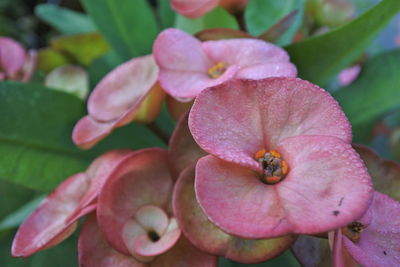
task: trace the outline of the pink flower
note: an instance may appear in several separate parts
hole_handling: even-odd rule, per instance
[[[211,221],[226,232],[244,238],[272,238],[292,233],[299,234],[312,234],[328,231],[346,225],[362,215],[367,209],[372,197],[371,179],[361,159],[350,145],[351,137],[351,130],[349,122],[335,100],[325,91],[310,83],[296,78],[270,78],[258,81],[248,80],[236,80],[205,90],[197,97],[190,113],[189,126],[195,140],[205,151],[211,154],[200,159],[197,164],[195,186],[196,196],[203,211]]]
[[[248,0],[190,0],[171,0],[170,3],[172,8],[178,13],[184,16],[191,18],[195,18],[203,15],[215,8],[219,4],[225,8],[230,9],[243,8],[247,4]]]
[[[141,113],[141,107],[146,108],[144,121],[151,120],[158,115],[164,95],[159,87],[157,83],[158,68],[154,61],[152,55],[135,58],[119,66],[102,79],[90,96],[88,102],[88,115],[82,118],[75,126],[72,136],[74,143],[80,147],[86,149],[90,148],[112,132],[115,128],[123,126],[131,122],[139,116],[144,116]],[[150,101],[145,105],[141,105],[146,101]]]
[[[12,39],[7,37],[0,37],[0,81],[8,79],[12,80],[27,81],[32,77],[33,71],[35,67],[36,55],[33,51],[28,54],[25,51],[25,50],[19,43]]]
[[[334,266],[344,266],[344,250],[346,250],[355,261],[363,266],[379,267],[380,266],[400,266],[400,203],[381,193],[375,192],[373,201],[370,207],[364,216],[340,230],[335,231],[333,254],[334,260]]]
[[[201,266],[216,266],[216,257],[208,255],[194,248],[182,235],[172,211],[171,203],[172,191],[174,183],[168,169],[167,151],[156,148],[142,150],[132,154],[121,162],[108,179],[100,193],[97,211],[97,221],[100,229],[110,247],[107,253],[97,254],[100,249],[106,250],[100,241],[99,231],[92,228],[96,225],[88,226],[94,234],[93,238],[88,237],[85,228],[79,243],[80,264],[86,266],[99,266],[99,262],[105,261],[106,255],[118,255],[122,259],[130,258],[132,262],[147,263],[139,266],[193,266],[197,264]]]
[[[155,41],[153,50],[155,59],[160,69],[159,78],[159,82],[166,92],[177,99],[189,99],[195,97],[203,90],[208,87],[218,85],[233,78],[260,79],[275,76],[295,77],[297,73],[295,66],[289,62],[289,57],[284,50],[274,45],[261,40],[244,38],[201,42],[192,36],[177,29],[167,29],[161,33]]]
[[[400,233],[399,229],[400,223],[400,194],[399,190],[400,180],[400,165],[394,161],[382,159],[373,151],[366,146],[358,145],[353,145],[365,163],[372,177],[376,190],[384,193],[375,192],[373,201],[366,213],[360,218],[349,224],[345,227],[336,231],[334,236],[330,236],[334,245],[333,250],[334,266],[348,266],[345,264],[352,260],[364,266],[396,266],[400,264]]]
[[[14,239],[12,247],[12,255],[16,257],[27,257],[41,250],[57,245],[73,233],[77,227],[78,223],[78,219],[96,209],[97,195],[111,172],[117,164],[129,154],[130,150],[114,150],[106,153],[96,159],[89,167],[86,172],[73,175],[60,184],[52,193],[43,200],[39,206],[24,222],[20,227]]]

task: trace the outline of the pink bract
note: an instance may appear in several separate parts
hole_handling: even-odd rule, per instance
[[[14,239],[12,247],[12,255],[15,256],[27,257],[41,250],[54,246],[61,242],[73,233],[77,226],[77,220],[83,216],[95,210],[97,196],[106,179],[115,166],[126,156],[131,152],[128,150],[114,150],[106,153],[96,159],[89,167],[85,173],[79,173],[70,177],[62,183],[46,198],[42,202],[39,206],[24,222],[20,227]]]
[[[214,8],[218,5],[219,0],[170,0],[171,7],[177,12],[182,15],[191,18],[195,18],[201,16]]]
[[[207,154],[197,144],[194,140],[189,130],[188,123],[188,117],[189,113],[186,113],[180,118],[174,131],[170,139],[168,147],[168,160],[170,168],[171,173],[174,180],[178,178],[180,173],[187,167],[198,161],[198,159]]]
[[[205,151],[211,154],[200,159],[197,163],[195,189],[200,206],[211,221],[228,233],[245,238],[271,238],[291,233],[304,234],[312,234],[329,231],[345,225],[362,215],[368,207],[372,196],[371,180],[361,159],[351,146],[351,129],[347,119],[335,100],[324,90],[308,82],[295,78],[271,78],[262,80],[237,80],[228,82],[222,85],[206,89],[197,97],[190,113],[189,126],[195,140]],[[265,168],[253,156],[262,149],[277,151],[288,166],[288,173],[278,183],[272,185],[261,181]]]
[[[160,68],[159,81],[164,90],[176,99],[186,100],[195,97],[203,90],[208,87],[218,85],[233,78],[261,79],[276,76],[295,77],[297,73],[296,67],[290,62],[288,54],[282,49],[274,45],[261,40],[244,38],[201,42],[194,37],[178,29],[167,29],[162,32],[155,41],[153,49],[155,59]]]
[[[157,82],[158,68],[152,56],[148,55],[143,57],[135,58],[119,66],[102,79],[90,96],[88,102],[88,115],[82,118],[76,125],[73,131],[73,139],[74,143],[81,147],[86,149],[90,148],[106,136],[110,134],[113,129],[127,124],[133,120],[146,96],[157,86]]]
[[[36,54],[32,51],[27,54],[24,48],[16,41],[10,38],[6,37],[0,37],[0,81],[7,79],[23,81],[27,81],[31,78],[33,71],[35,67]]]
[[[390,266],[400,266],[400,203],[381,193],[375,192],[373,201],[367,213],[359,220],[365,227],[360,234],[360,239],[356,243],[343,234],[341,230],[336,231],[336,235],[334,240],[336,245],[334,249],[335,266],[344,266],[343,261],[343,254],[347,251],[360,264],[367,267]],[[366,219],[368,223],[363,223]],[[367,216],[371,218],[366,218]]]
[[[156,148],[152,148],[139,151],[131,155],[120,164],[111,175],[100,194],[97,215],[99,226],[109,244],[119,252],[132,257],[141,262],[156,266],[160,266],[164,261],[176,261],[176,265],[185,262],[190,266],[197,260],[205,266],[213,266],[214,257],[208,256],[188,245],[181,247],[184,237],[182,236],[172,212],[171,204],[173,181],[168,169],[167,156],[167,151]],[[191,253],[194,258],[189,260]],[[185,253],[189,253],[185,259]],[[171,266],[178,266],[171,263]]]

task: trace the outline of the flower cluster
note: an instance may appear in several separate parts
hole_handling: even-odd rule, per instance
[[[136,120],[148,122],[156,118],[166,94],[178,101],[189,102],[190,111],[184,111],[169,142],[168,149],[150,148],[137,151],[121,150],[111,151],[97,158],[86,172],[77,174],[69,178],[44,200],[34,213],[29,216],[20,228],[14,240],[12,251],[13,255],[27,257],[38,251],[55,245],[67,238],[76,228],[78,219],[89,214],[80,232],[78,247],[80,266],[216,266],[217,255],[245,263],[255,263],[271,259],[291,247],[304,259],[308,255],[302,251],[310,242],[310,236],[329,237],[332,246],[334,266],[347,266],[344,262],[354,261],[365,266],[378,266],[380,262],[385,262],[384,266],[398,266],[400,254],[399,247],[400,206],[398,192],[388,192],[398,180],[399,165],[380,161],[371,151],[352,147],[351,125],[338,104],[329,93],[315,85],[296,77],[297,71],[285,50],[262,40],[250,38],[201,41],[177,29],[168,29],[160,33],[154,44],[153,54],[132,59],[118,67],[101,80],[88,100],[88,114],[76,124],[73,134],[73,141],[82,148],[89,149],[117,128]],[[196,13],[186,8],[183,1],[173,1],[174,8],[184,10],[191,17]],[[377,182],[386,179],[384,188]],[[387,176],[395,168],[397,173]],[[376,191],[387,193],[389,197]]]

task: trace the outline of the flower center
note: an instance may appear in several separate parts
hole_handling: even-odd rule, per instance
[[[160,238],[159,234],[156,231],[152,230],[150,231],[148,231],[147,234],[150,240],[154,242],[157,242]]]
[[[342,233],[352,241],[356,243],[357,242],[359,241],[361,232],[365,229],[365,226],[361,223],[357,221],[356,221],[342,228]]]
[[[263,169],[263,174],[261,177],[261,182],[271,185],[275,184],[283,180],[288,172],[288,167],[287,163],[283,160],[281,156],[277,151],[273,150],[267,152],[264,148],[255,154],[255,159],[262,165]]]
[[[208,69],[207,73],[210,78],[214,78],[214,79],[219,77],[226,71],[227,67],[227,65],[223,62],[218,62],[218,63],[214,65]]]

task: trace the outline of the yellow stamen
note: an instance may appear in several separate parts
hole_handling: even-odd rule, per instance
[[[265,180],[268,184],[275,184],[281,181],[282,179],[282,177],[272,176],[268,176],[270,177],[266,177]]]
[[[288,170],[288,163],[287,165],[286,161],[282,160],[281,164],[282,164],[281,168],[282,170],[282,174],[285,175],[287,174]]]
[[[264,156],[266,152],[266,151],[265,149],[261,149],[263,150],[258,150],[260,151],[256,152],[254,158],[257,160],[263,157],[264,157]]]
[[[360,240],[361,236],[361,232],[364,230],[365,226],[361,223],[356,221],[349,225],[346,225],[348,226],[342,228],[342,233],[355,243],[356,243]]]
[[[223,62],[219,62],[213,66],[209,68],[207,72],[209,77],[213,78],[217,78],[219,77],[226,71],[227,67],[225,63]]]
[[[273,156],[277,158],[281,158],[281,155],[275,150],[270,150],[269,153]]]

